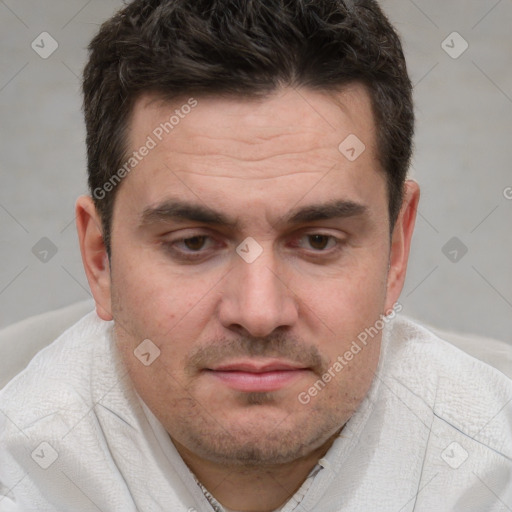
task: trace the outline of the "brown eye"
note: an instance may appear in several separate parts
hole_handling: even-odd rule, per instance
[[[325,235],[310,235],[308,236],[309,244],[313,249],[318,250],[323,250],[327,248],[332,237]]]
[[[207,238],[206,236],[197,236],[189,238],[183,240],[183,244],[187,247],[186,248],[192,251],[198,251],[202,249],[205,245]]]

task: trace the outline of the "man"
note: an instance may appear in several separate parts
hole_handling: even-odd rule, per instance
[[[512,384],[503,374],[462,353],[408,320],[397,318],[419,195],[418,184],[406,179],[412,144],[413,114],[410,83],[398,37],[375,1],[135,0],[103,25],[91,44],[84,80],[90,196],[77,201],[77,224],[84,265],[97,308],[42,352],[1,393],[0,511],[320,511],[504,511],[512,507]]]

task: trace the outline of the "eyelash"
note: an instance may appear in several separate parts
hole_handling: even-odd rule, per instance
[[[195,235],[180,238],[175,240],[165,241],[162,244],[168,252],[171,252],[174,257],[186,262],[196,262],[208,258],[208,250],[199,249],[198,251],[178,249],[175,247],[178,245],[196,238],[202,238],[215,243],[215,238],[207,234],[193,234]],[[312,237],[325,237],[329,239],[328,243],[333,241],[335,245],[331,249],[319,250],[312,249],[308,250],[308,256],[333,256],[341,250],[345,244],[345,241],[330,234],[319,232],[303,234],[294,238],[291,247],[300,249],[299,245],[302,240]]]
[[[185,250],[176,248],[177,245],[196,238],[204,238],[208,241],[215,240],[211,236],[204,234],[199,234],[190,236],[170,241],[164,241],[163,245],[167,251],[171,252],[175,257],[183,261],[189,261],[191,262],[206,258],[205,257],[205,251],[201,249],[198,251]]]

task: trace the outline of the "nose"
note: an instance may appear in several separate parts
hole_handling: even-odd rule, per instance
[[[294,325],[298,318],[298,303],[296,297],[286,283],[287,279],[282,267],[278,265],[272,252],[269,248],[255,261],[248,264],[236,255],[233,271],[226,276],[219,309],[219,315],[220,321],[225,328],[255,337],[263,337],[267,336],[277,329],[285,329]]]

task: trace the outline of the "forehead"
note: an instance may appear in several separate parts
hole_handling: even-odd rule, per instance
[[[289,88],[282,89],[263,99],[211,97],[184,97],[168,103],[154,96],[141,96],[135,104],[128,133],[128,158],[134,151],[145,154],[127,178],[129,199],[146,207],[182,193],[199,200],[221,202],[227,192],[233,198],[242,196],[263,202],[271,189],[274,203],[285,201],[291,194],[297,198],[309,190],[321,197],[323,191],[331,192],[335,188],[347,191],[353,201],[372,185],[372,180],[382,184],[384,179],[377,157],[375,127],[370,96],[365,86],[354,84],[340,91],[331,93]],[[364,148],[361,155],[353,160],[354,150],[358,153]],[[149,146],[149,151],[138,151]]]
[[[369,92],[363,84],[353,84],[337,92],[322,92],[289,88],[280,89],[265,98],[209,97],[192,98],[184,96],[171,102],[165,102],[154,96],[143,95],[135,102],[129,129],[128,142],[131,149],[139,148],[148,134],[152,136],[160,149],[171,151],[179,147],[205,153],[210,149],[214,154],[221,144],[224,149],[231,145],[232,153],[225,155],[246,160],[263,155],[269,157],[274,146],[277,154],[288,149],[285,145],[287,139],[294,144],[302,141],[306,146],[298,148],[304,151],[314,147],[334,150],[331,156],[338,160],[340,137],[358,134],[368,148],[373,149],[375,140],[375,128]]]

